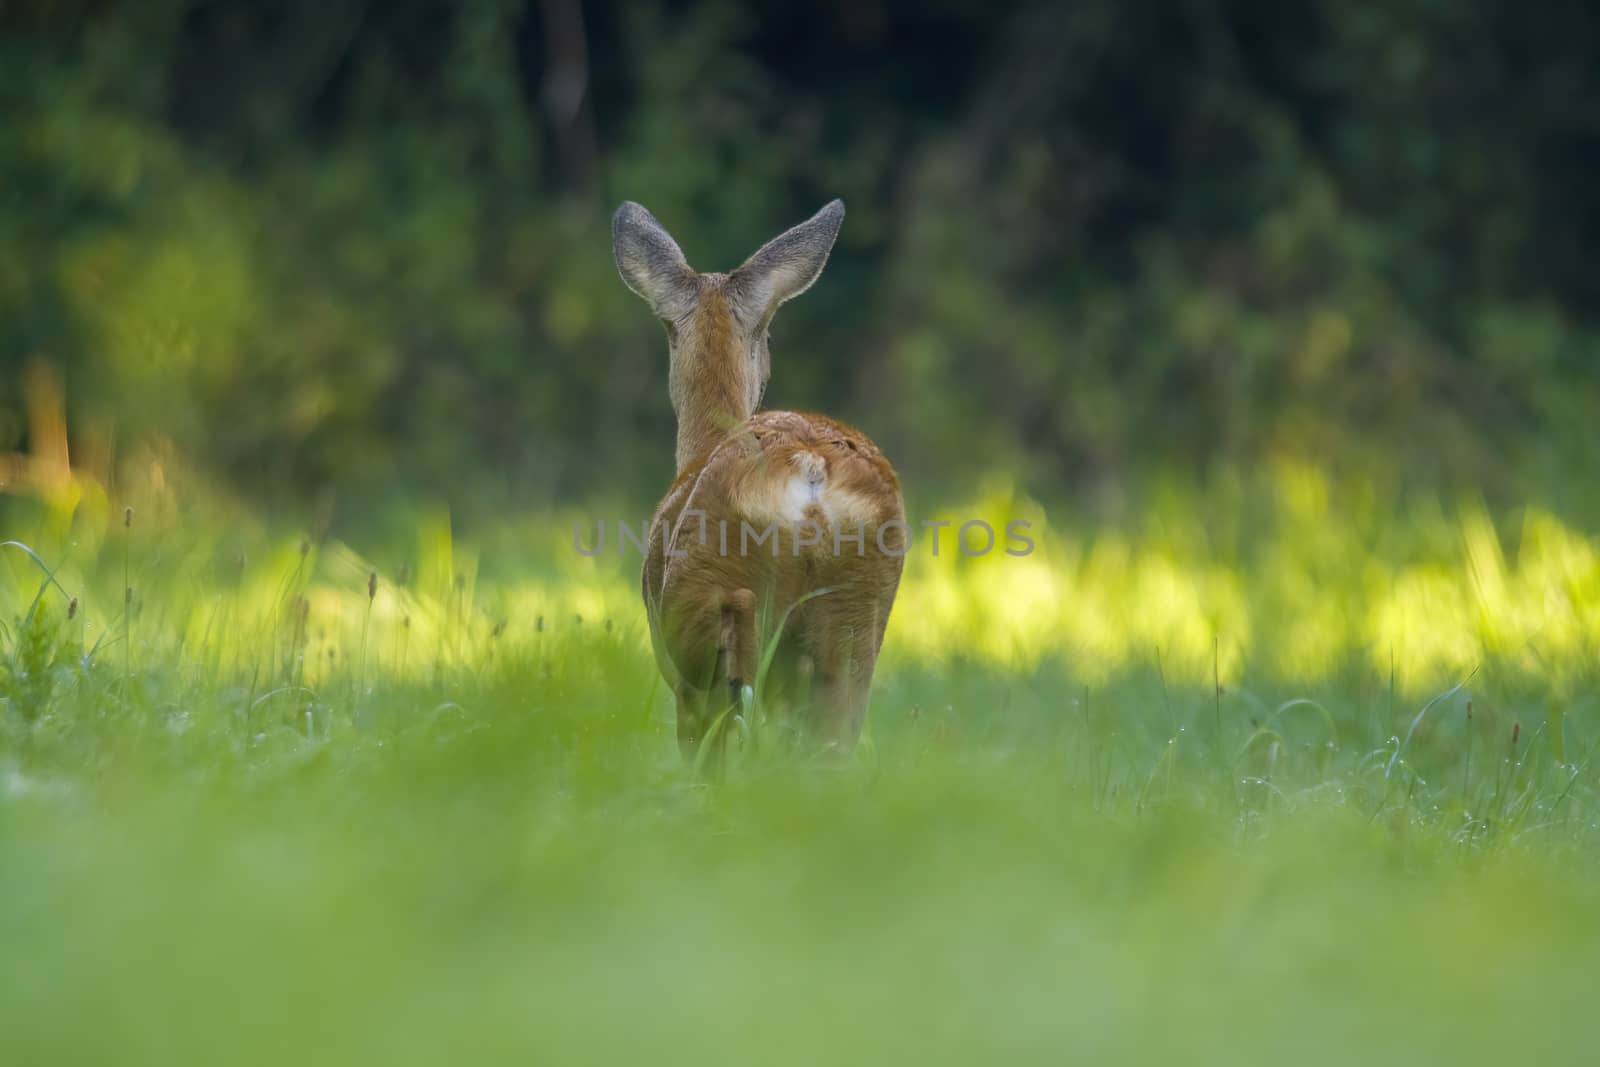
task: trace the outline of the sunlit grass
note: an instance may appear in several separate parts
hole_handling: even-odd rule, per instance
[[[1359,662],[1408,690],[1427,689],[1491,661],[1556,682],[1600,652],[1600,543],[1534,505],[1505,516],[1499,528],[1479,501],[1416,503],[1396,514],[1343,508],[1317,470],[1296,465],[1259,484],[1259,527],[1223,540],[1207,527],[1202,497],[1189,500],[1190,516],[1154,514],[1137,529],[1082,526],[1000,486],[983,498],[921,517],[949,521],[937,558],[924,530],[916,530],[886,652],[887,662],[929,666],[958,657],[1023,668],[1060,660],[1091,683],[1157,664],[1173,682],[1195,683],[1247,671],[1321,683]],[[23,535],[33,538],[67,588],[84,588],[85,637],[120,618],[120,590],[96,589],[93,576],[131,550],[139,559],[140,610],[159,614],[152,647],[243,662],[296,611],[305,612],[304,628],[337,654],[358,642],[351,630],[368,624],[366,576],[378,572],[367,653],[374,671],[423,671],[437,656],[475,656],[490,634],[500,646],[526,644],[539,619],[609,621],[642,645],[635,550],[615,551],[613,533],[601,555],[590,559],[574,549],[574,524],[588,545],[597,515],[614,524],[615,514],[573,509],[491,531],[496,578],[478,582],[482,546],[458,543],[442,510],[419,521],[413,539],[385,545],[374,559],[343,543],[313,544],[302,561],[299,533],[218,527],[179,506],[145,518],[124,538],[107,506],[80,507],[82,494],[67,494]],[[1029,521],[1035,546],[1029,555],[965,556],[954,547],[953,528],[974,517],[1001,531],[1013,518]],[[33,588],[32,566],[17,555],[3,562],[17,597]],[[324,667],[307,660],[310,678]]]
[[[0,945],[0,1028],[17,1063],[191,1063],[1024,1061],[1490,1063],[1532,1054],[1583,1062],[1600,1048],[1583,1002],[1600,935],[1594,910],[1600,558],[1593,540],[1534,507],[1494,517],[1479,503],[1354,504],[1312,469],[1286,468],[1208,514],[1204,496],[1158,500],[1134,522],[1095,528],[995,486],[978,502],[924,517],[1034,522],[1037,550],[1027,557],[912,554],[885,651],[866,743],[844,764],[737,743],[725,783],[712,788],[681,767],[636,592],[637,559],[573,551],[574,509],[459,536],[438,508],[395,537],[364,547],[310,537],[173,486],[135,501],[132,517],[88,494],[6,505],[20,548],[0,549]]]

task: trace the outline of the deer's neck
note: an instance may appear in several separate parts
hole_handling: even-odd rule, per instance
[[[683,362],[674,385],[678,426],[676,464],[679,472],[706,457],[712,449],[754,413],[760,394],[759,370],[740,344],[732,317],[719,294],[708,294],[687,331],[689,335],[681,337]]]
[[[729,377],[707,375],[686,389],[678,413],[676,464],[679,472],[706,457],[712,449],[755,412],[745,385]]]

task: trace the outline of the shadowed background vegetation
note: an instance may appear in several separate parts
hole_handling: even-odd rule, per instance
[[[1377,477],[1386,489],[1467,485],[1515,503],[1532,487],[1555,496],[1597,448],[1600,204],[1590,179],[1600,140],[1595,14],[1583,5],[1475,3],[1021,3],[1004,13],[966,2],[766,5],[555,0],[81,3],[20,0],[0,14],[0,250],[0,452],[27,447],[22,368],[37,361],[62,375],[78,452],[104,473],[141,443],[167,444],[224,483],[281,500],[338,499],[357,512],[396,492],[446,494],[461,514],[610,492],[643,500],[670,474],[671,425],[661,331],[613,276],[608,213],[622,197],[645,201],[703,269],[730,269],[769,235],[841,195],[851,211],[824,281],[777,320],[771,404],[834,410],[866,424],[919,491],[958,496],[986,471],[1008,470],[1028,492],[1118,509],[1133,474],[1193,477],[1285,453]]]
[[[1583,4],[1394,2],[745,3],[379,0],[0,0],[0,1047],[19,1063],[874,1062],[1486,1063],[1593,1060],[1600,729],[1600,422],[1599,24]],[[725,269],[835,195],[850,211],[822,281],[776,319],[769,405],[824,409],[860,424],[900,468],[913,520],[1032,522],[1036,552],[976,559],[918,541],[892,617],[864,745],[847,761],[784,753],[758,702],[737,724],[728,779],[715,789],[681,766],[618,519],[636,528],[673,473],[665,338],[613,269],[608,220],[623,197],[647,203],[702,269]]]

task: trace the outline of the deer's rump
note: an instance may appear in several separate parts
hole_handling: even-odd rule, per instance
[[[891,466],[872,442],[850,426],[822,416],[790,412],[761,412],[730,432],[699,464],[685,468],[657,509],[651,529],[642,585],[658,660],[667,678],[695,679],[707,671],[703,652],[717,646],[714,633],[729,606],[752,597],[761,616],[774,626],[786,616],[784,644],[802,653],[835,640],[842,631],[870,635],[874,654],[898,585],[907,534],[899,486]]]

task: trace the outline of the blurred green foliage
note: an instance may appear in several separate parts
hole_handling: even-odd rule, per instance
[[[1600,391],[1597,21],[1587,7],[1431,0],[1113,2],[758,5],[711,1],[9,0],[0,10],[0,528],[0,605],[0,1027],[10,1062],[592,1062],[1034,1061],[1068,1047],[1104,1062],[1486,1063],[1593,1056],[1600,612],[1600,496],[1590,484]],[[896,458],[917,515],[1033,520],[1040,550],[1026,559],[912,555],[891,627],[866,745],[829,771],[777,755],[759,718],[720,790],[685,774],[645,635],[634,558],[578,556],[568,534],[660,490],[672,463],[664,340],[611,266],[609,211],[624,196],[648,203],[702,269],[724,268],[834,195],[851,211],[825,280],[777,320],[771,404],[828,409],[857,420]],[[333,501],[407,510],[369,538],[266,505]]]
[[[1468,483],[1515,495],[1580,471],[1597,446],[1600,202],[1589,169],[1600,140],[1596,15],[1584,6],[1389,0],[1313,4],[1112,2],[1021,4],[1003,16],[979,3],[751,5],[717,2],[579,4],[571,0],[237,2],[20,2],[0,12],[0,453],[28,445],[18,377],[32,359],[63,369],[73,427],[110,426],[119,444],[160,438],[240,487],[307,497],[322,489],[375,498],[399,485],[502,506],[594,492],[645,495],[669,476],[671,431],[660,331],[613,275],[608,210],[626,196],[650,205],[701,269],[723,269],[833,195],[851,211],[825,281],[777,320],[772,405],[829,408],[863,423],[912,481],[959,490],[985,470],[1008,468],[1033,492],[1114,488],[1142,469],[1195,472],[1288,454],[1430,483]]]
[[[1468,518],[1461,554],[1444,526],[1379,515],[1374,562],[1351,559],[1336,496],[1305,480],[1285,485],[1285,514],[1221,576],[1157,535],[1063,551],[1025,581],[1065,592],[1056,607],[1005,595],[1010,576],[917,552],[891,626],[865,743],[850,757],[816,760],[756,711],[716,789],[683,767],[631,575],[553,547],[568,531],[507,531],[503,542],[551,548],[512,557],[521,575],[486,574],[446,529],[419,528],[414,568],[390,568],[337,543],[308,546],[247,530],[225,514],[145,508],[91,551],[89,520],[53,544],[48,521],[23,528],[64,589],[21,549],[0,548],[0,620],[35,619],[0,632],[0,1025],[6,1065],[584,1063],[1054,1063],[1084,1050],[1112,1064],[1586,1063],[1600,1050],[1590,983],[1600,945],[1600,685],[1600,544],[1557,536],[1504,573]],[[1339,614],[1392,586],[1413,618],[1386,656],[1347,645]],[[1021,625],[1071,646],[1038,661],[1003,647]],[[1256,642],[1236,656],[1237,618],[1206,619],[1233,584]],[[1478,668],[1455,674],[1458,641]]]

